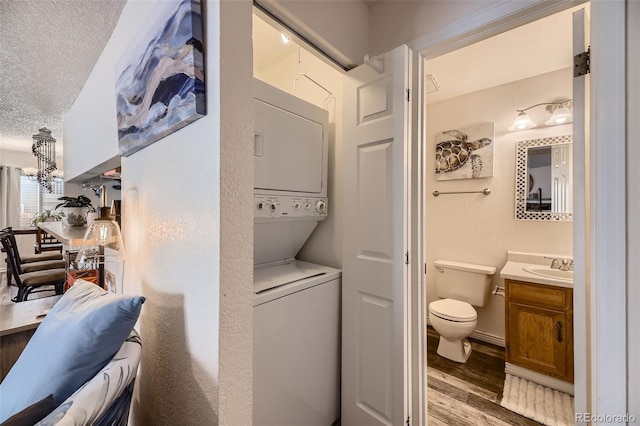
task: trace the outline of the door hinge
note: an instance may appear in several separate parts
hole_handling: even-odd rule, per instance
[[[405,264],[409,264],[409,252],[406,252],[405,255]]]
[[[590,73],[590,45],[587,51],[574,56],[574,74],[573,72],[574,78],[579,77]]]
[[[407,417],[405,424],[406,426],[410,426],[410,417]]]
[[[406,89],[406,100],[409,101],[410,101],[410,89]]]

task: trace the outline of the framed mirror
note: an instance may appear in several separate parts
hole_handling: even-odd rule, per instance
[[[572,135],[521,141],[517,142],[516,159],[516,183],[515,206],[515,218],[521,220],[572,221],[572,215],[573,192],[572,177]]]

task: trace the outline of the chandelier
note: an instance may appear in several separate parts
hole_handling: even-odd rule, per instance
[[[50,193],[53,191],[52,184],[53,175],[52,174],[57,168],[55,160],[55,146],[56,140],[51,135],[51,131],[44,127],[39,129],[39,133],[34,135],[33,138],[32,153],[36,156],[38,163],[37,179],[41,186],[48,190]]]

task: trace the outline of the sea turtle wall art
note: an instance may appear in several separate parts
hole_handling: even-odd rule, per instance
[[[206,115],[202,9],[200,0],[179,0],[158,3],[149,16],[142,20],[137,34],[131,41],[115,69],[117,123],[120,155],[128,156]]]
[[[495,137],[494,123],[482,123],[457,129],[452,129],[441,132],[436,135],[436,150],[435,166],[436,180],[471,179],[489,177],[493,176],[494,141]]]

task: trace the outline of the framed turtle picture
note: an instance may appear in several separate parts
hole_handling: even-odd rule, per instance
[[[495,127],[494,123],[481,123],[475,125],[448,130],[436,134],[436,157],[435,166],[436,180],[473,179],[493,176]]]

